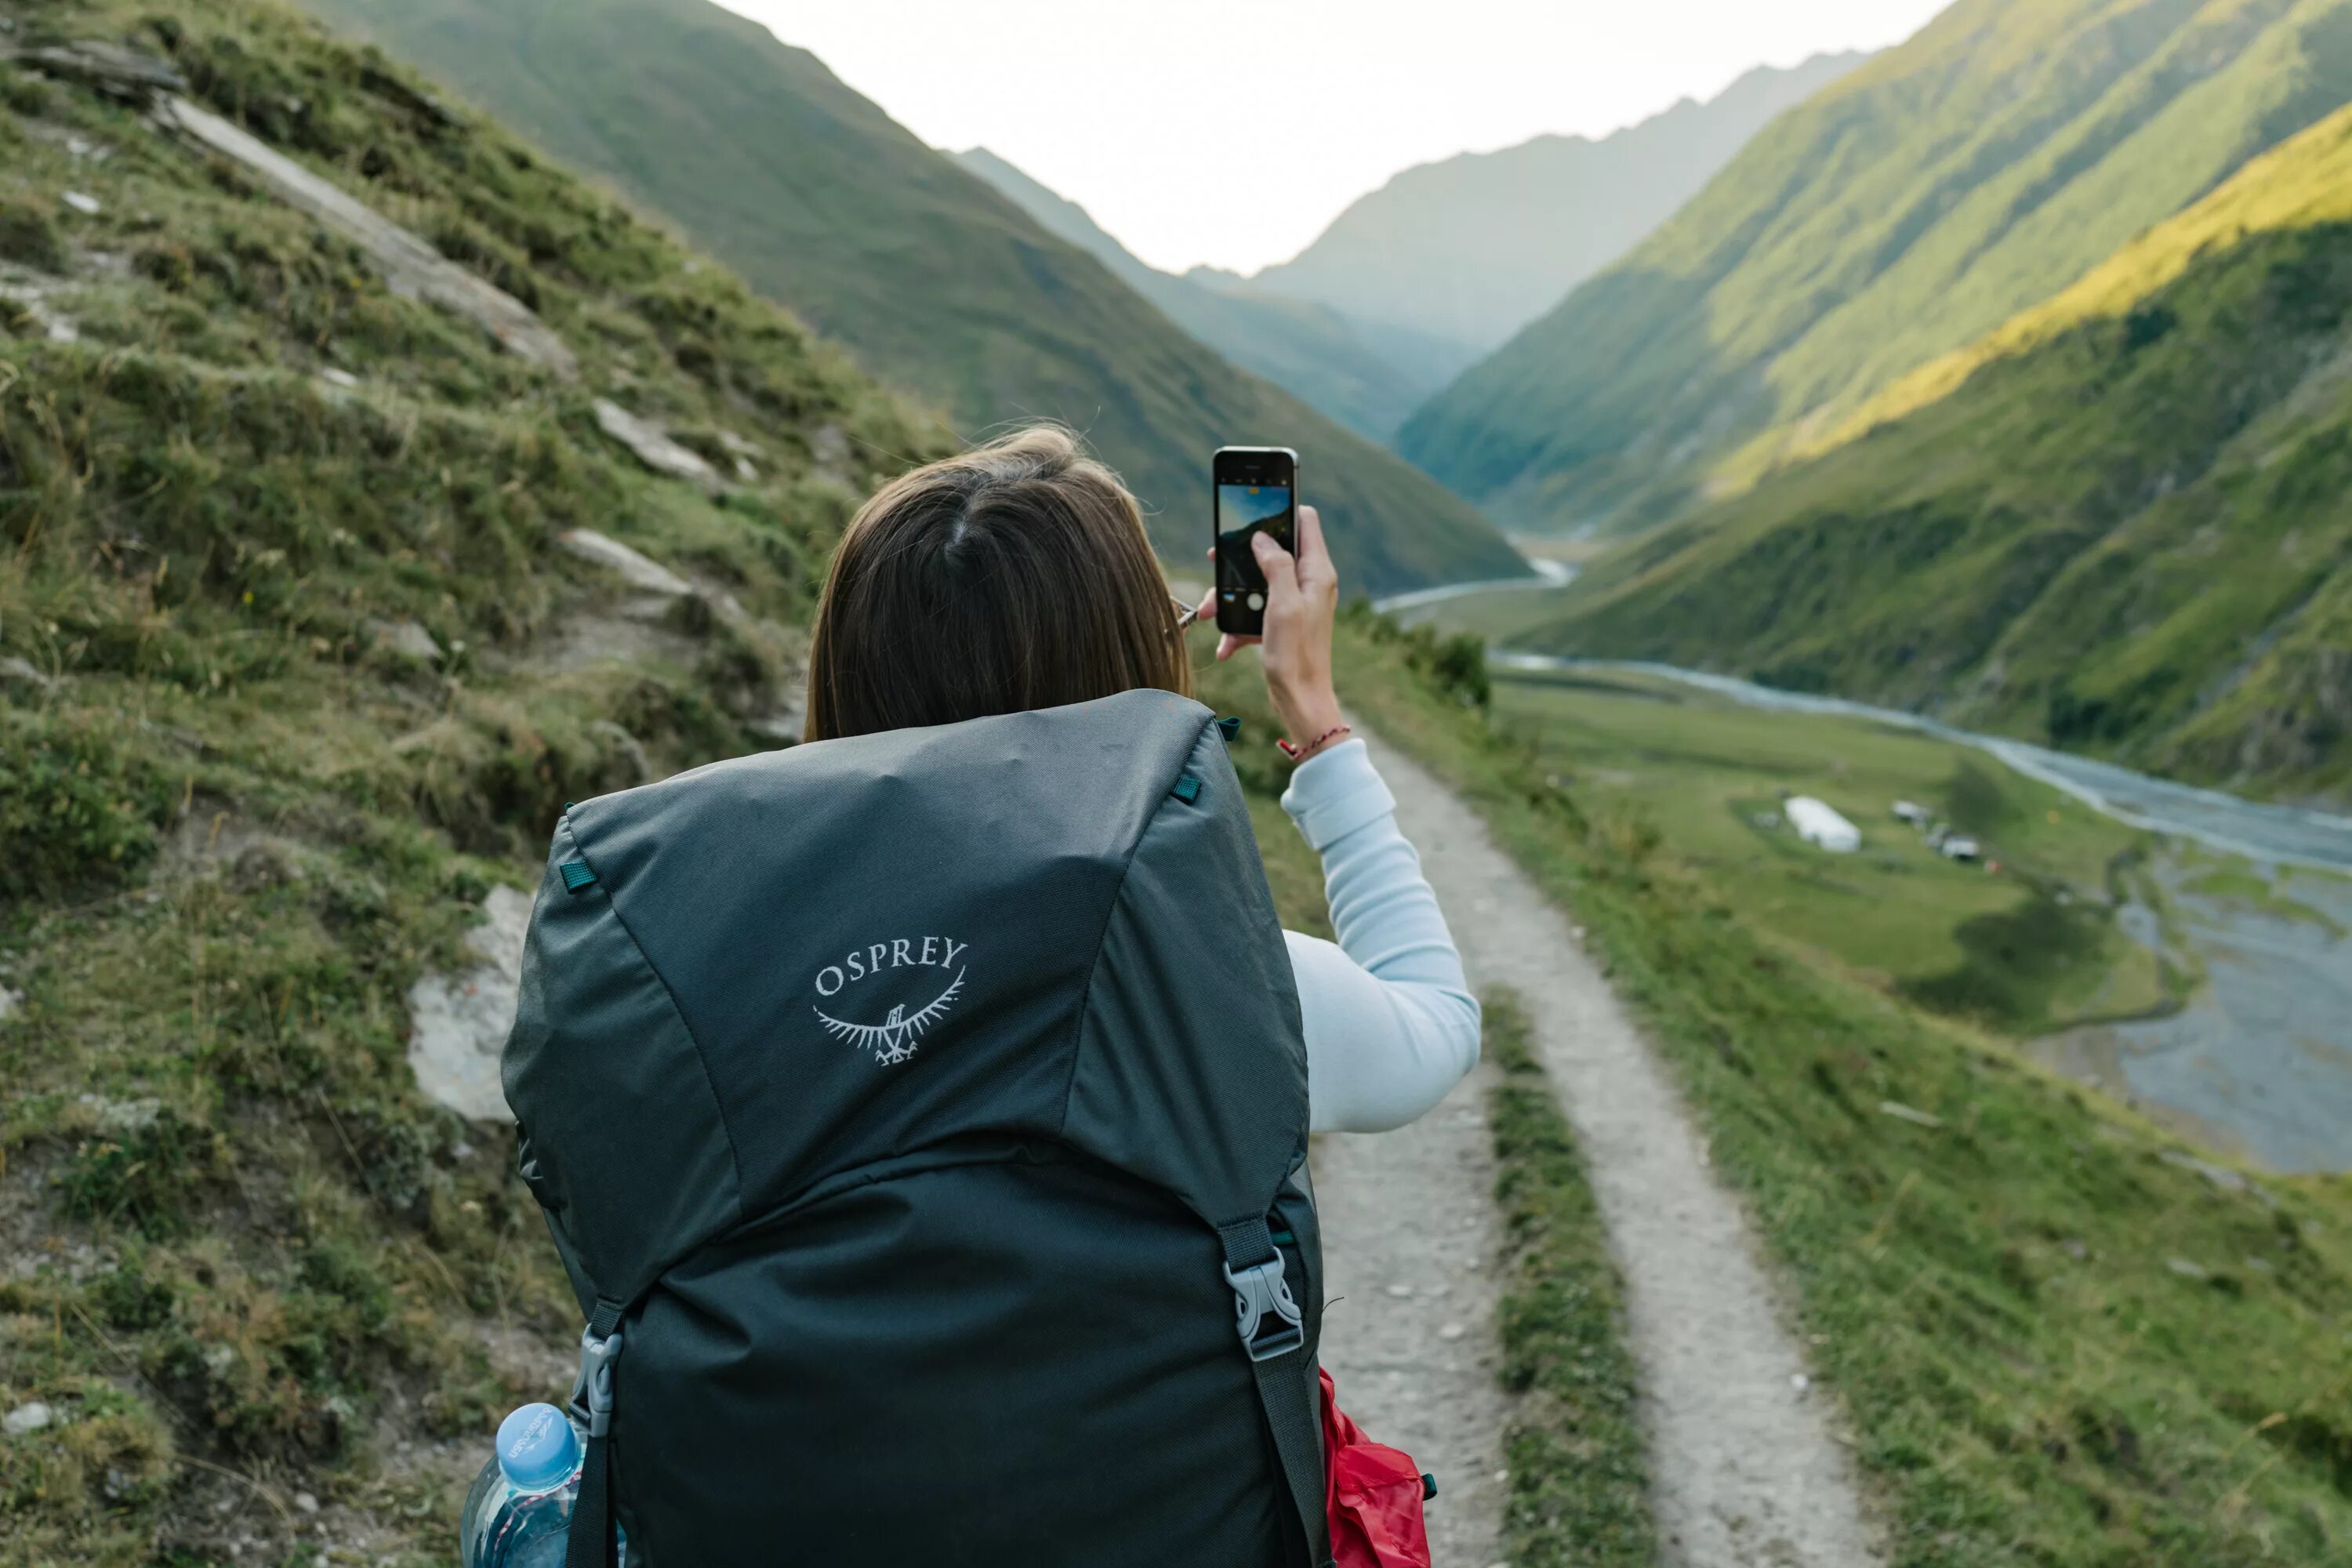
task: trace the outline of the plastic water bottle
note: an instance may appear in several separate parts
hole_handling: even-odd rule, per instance
[[[561,1568],[566,1553],[569,1524],[579,1489],[583,1457],[583,1438],[564,1412],[549,1404],[532,1404],[516,1409],[499,1425],[494,1457],[484,1468],[470,1489],[461,1516],[461,1563],[464,1568]],[[625,1563],[625,1542],[621,1542],[618,1559]]]

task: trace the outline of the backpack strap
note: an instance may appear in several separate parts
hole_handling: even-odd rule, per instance
[[[1307,1549],[1307,1561],[1318,1568],[1330,1568],[1325,1470],[1319,1431],[1319,1386],[1306,1345],[1301,1315],[1284,1277],[1285,1262],[1263,1215],[1218,1227],[1224,1252],[1223,1278],[1234,1291],[1238,1332],[1251,1363],[1255,1382]]]
[[[616,1557],[610,1484],[609,1431],[614,1403],[614,1368],[623,1350],[623,1337],[618,1330],[623,1306],[599,1296],[582,1338],[582,1364],[572,1399],[574,1411],[584,1414],[589,1431],[580,1487],[570,1523],[563,1568],[614,1568]]]

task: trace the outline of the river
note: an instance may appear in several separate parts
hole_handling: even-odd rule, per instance
[[[2225,793],[2153,777],[2118,765],[2006,738],[1969,731],[1919,715],[1842,699],[1786,691],[1730,677],[1647,662],[1564,658],[1496,648],[1490,658],[1498,668],[1529,670],[1622,670],[1675,679],[1760,709],[1841,716],[1904,728],[1980,750],[2021,773],[2042,782],[2127,826],[2189,840],[2216,850],[2263,862],[2352,873],[2352,816],[2248,800]]]
[[[1906,712],[1835,698],[1784,691],[1725,676],[1646,662],[1559,658],[1496,648],[1490,657],[1498,669],[1635,672],[1677,681],[1757,709],[1840,717],[1901,728],[1976,749],[2127,826],[2158,836],[2155,869],[2171,922],[2136,902],[2117,910],[2120,928],[2153,949],[2175,941],[2204,980],[2185,1005],[2166,1015],[2074,1030],[2031,1044],[2044,1059],[2140,1107],[2197,1139],[2280,1172],[2352,1171],[2352,817],[2242,799],[2003,737],[1982,735]],[[2267,908],[2215,889],[2170,839],[2250,860],[2284,892]],[[2307,868],[2284,881],[2281,868]]]

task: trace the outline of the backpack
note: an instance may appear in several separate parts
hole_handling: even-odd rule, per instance
[[[1063,708],[811,744],[723,763],[566,808],[537,900],[502,1070],[522,1167],[588,1320],[574,1405],[590,1436],[566,1568],[606,1568],[617,1521],[630,1568],[825,1565],[1324,1565],[1328,1552],[1316,1351],[1322,1312],[1319,1241],[1307,1172],[1307,1066],[1293,976],[1226,739],[1208,710],[1168,692],[1145,689]]]

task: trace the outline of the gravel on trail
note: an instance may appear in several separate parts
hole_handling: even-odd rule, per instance
[[[1319,1360],[1334,1379],[1339,1405],[1373,1439],[1402,1449],[1435,1478],[1439,1490],[1426,1509],[1435,1568],[1485,1568],[1499,1560],[1498,1533],[1505,1495],[1501,1443],[1507,1402],[1497,1380],[1498,1218],[1492,1197],[1496,1168],[1485,1109],[1494,1069],[1483,1064],[1435,1109],[1409,1127],[1381,1134],[1329,1134],[1318,1139],[1313,1160],[1318,1216],[1323,1230],[1326,1310]]]
[[[1432,775],[1374,737],[1370,744],[1477,986],[1509,985],[1524,998],[1540,1056],[1578,1138],[1626,1286],[1629,1337],[1643,1383],[1643,1414],[1663,1563],[1690,1568],[1868,1568],[1881,1560],[1852,1465],[1835,1433],[1837,1417],[1788,1329],[1743,1208],[1711,1173],[1706,1147],[1664,1067],[1625,1015],[1566,920],[1496,844],[1470,808]],[[1420,1124],[1394,1133],[1323,1140],[1316,1163],[1328,1285],[1323,1355],[1348,1407],[1376,1438],[1407,1449],[1437,1473],[1442,1492],[1431,1510],[1437,1568],[1486,1568],[1494,1562],[1506,1488],[1496,1480],[1507,1401],[1495,1382],[1497,1240],[1483,1068]]]

